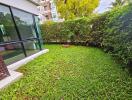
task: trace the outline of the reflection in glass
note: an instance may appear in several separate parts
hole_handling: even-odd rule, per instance
[[[35,53],[39,52],[39,45],[37,40],[32,40],[34,41],[30,41],[24,42],[24,46],[26,50],[27,55],[29,56]]]
[[[6,64],[7,65],[11,64],[24,58],[24,55],[20,44],[5,44],[7,45],[0,46],[0,55],[2,55]]]
[[[42,39],[40,32],[39,25],[39,20],[37,16],[33,17],[34,15],[31,14],[14,8],[8,9],[10,8],[2,5],[0,5],[0,55],[2,55],[7,66],[22,59],[26,57],[26,55],[29,56],[36,53],[40,51],[40,47],[39,43],[43,44]],[[22,39],[23,40],[19,39],[18,35],[20,32],[20,35],[19,35]],[[10,10],[11,12],[12,10],[13,15],[12,17]],[[26,53],[25,55],[24,56],[24,52],[26,49]],[[19,33],[16,32],[17,27]],[[14,23],[13,18],[15,21],[15,23]],[[31,39],[31,38],[35,38],[35,39]],[[15,28],[15,24],[16,23],[16,26]],[[39,39],[36,39],[37,37]],[[40,41],[37,40],[40,39]]]
[[[0,43],[3,42],[13,41],[18,40],[17,32],[16,32],[13,21],[11,15],[9,8],[5,6],[1,5],[0,6]]]
[[[14,8],[12,8],[13,13],[14,17],[16,23],[22,38],[23,39],[32,38],[36,38],[36,33],[34,27],[34,23],[32,14],[27,13]]]
[[[41,45],[41,49],[43,46],[43,41],[40,28],[40,21],[38,17],[39,16],[35,16],[35,23],[38,34],[40,41]]]

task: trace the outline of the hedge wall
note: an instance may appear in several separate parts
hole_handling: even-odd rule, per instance
[[[116,8],[111,11],[101,15],[95,17],[87,18],[82,18],[74,20],[67,21],[58,23],[52,22],[48,22],[42,25],[42,32],[43,38],[45,42],[49,42],[64,43],[68,42],[74,44],[80,44],[94,46],[103,48],[105,51],[109,52],[123,61],[124,63],[129,65],[130,67],[132,64],[132,6],[130,5],[127,6],[119,8]]]
[[[102,43],[103,47],[104,45],[105,50],[110,52],[115,56],[121,59],[124,63],[130,65],[128,66],[132,66],[132,6],[130,5],[131,6],[127,6],[123,8],[118,8],[111,12],[107,15],[107,20],[104,22],[106,22],[105,27],[104,34],[102,35],[104,35]]]

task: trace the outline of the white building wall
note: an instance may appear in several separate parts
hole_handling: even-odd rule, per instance
[[[37,5],[36,5],[32,3],[27,0],[0,0],[0,4],[1,3],[11,6],[21,9],[34,14],[39,15],[39,12],[37,8]]]

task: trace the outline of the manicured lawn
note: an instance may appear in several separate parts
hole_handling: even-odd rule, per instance
[[[132,79],[127,72],[122,69],[121,65],[117,64],[115,60],[113,60],[113,58],[107,54],[96,48],[85,47],[79,46],[72,46],[69,48],[64,48],[60,45],[46,45],[46,48],[49,48],[50,52],[39,57],[33,61],[22,67],[17,71],[24,73],[24,77],[4,90],[0,92],[0,98],[4,100],[11,100],[11,98],[17,100],[72,100],[85,100],[105,100],[132,100]]]

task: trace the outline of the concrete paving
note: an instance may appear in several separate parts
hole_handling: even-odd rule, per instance
[[[9,71],[10,75],[10,76],[5,78],[2,80],[0,80],[0,90],[6,87],[12,83],[16,81],[22,77],[24,75],[22,73],[18,72],[15,71],[15,70],[24,65],[31,61],[37,57],[50,51],[47,49],[45,49],[41,51],[28,57],[26,57],[26,58],[19,61],[15,63],[8,66],[7,67]]]

